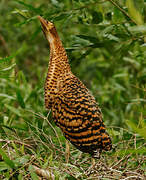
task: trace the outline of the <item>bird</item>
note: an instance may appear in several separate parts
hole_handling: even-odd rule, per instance
[[[72,73],[67,54],[61,40],[53,23],[47,20],[40,16],[37,16],[41,24],[42,30],[45,36],[48,41],[50,50],[50,56],[47,74],[44,87],[45,105],[46,109],[51,110],[52,112],[53,119],[56,125],[62,130],[63,134],[67,140],[71,142],[75,147],[81,151],[90,155],[95,158],[100,158],[101,151],[108,151],[112,149],[112,142],[110,137],[106,130],[103,120],[101,110],[98,104],[93,96],[83,83],[83,82]]]

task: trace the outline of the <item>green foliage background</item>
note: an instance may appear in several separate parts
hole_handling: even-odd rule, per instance
[[[54,152],[49,137],[52,136],[53,142],[58,147],[59,143],[54,133],[53,127],[56,129],[63,147],[65,147],[65,140],[59,129],[56,127],[51,119],[51,113],[47,117],[48,112],[44,106],[43,87],[49,59],[49,48],[48,43],[44,38],[37,15],[41,15],[47,19],[54,22],[65,47],[68,55],[72,70],[76,76],[80,78],[93,94],[101,106],[105,123],[113,140],[113,144],[117,145],[119,141],[130,140],[133,135],[142,140],[138,140],[136,145],[141,155],[144,153],[143,138],[146,137],[146,128],[145,124],[146,110],[145,106],[146,100],[146,29],[145,20],[146,22],[146,2],[143,0],[132,1],[134,0],[87,0],[89,1],[81,0],[48,0],[26,0],[22,1],[16,0],[1,0],[0,3],[0,129],[1,147],[3,147],[7,140],[14,140],[26,142],[29,144],[33,141],[37,156],[42,151],[42,157],[53,156]],[[16,159],[21,153],[24,154],[24,149],[9,158],[10,162],[4,159],[3,152],[0,151],[6,166],[14,167],[10,159]],[[110,153],[112,156],[117,157],[122,155],[125,146],[119,145],[119,154]],[[10,170],[7,174],[0,168],[3,175],[8,177],[14,175]],[[129,151],[135,147],[131,144],[125,153],[129,153]],[[18,144],[15,148],[13,143],[13,150],[18,151]],[[30,150],[29,155],[33,154],[35,150]],[[32,173],[30,178],[34,179]],[[18,165],[19,168],[23,163]]]

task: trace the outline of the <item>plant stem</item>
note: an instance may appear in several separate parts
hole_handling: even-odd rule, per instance
[[[116,2],[112,0],[107,0],[110,2],[116,7],[126,16],[127,16],[135,25],[136,23],[129,15],[121,6],[120,8],[120,5]]]

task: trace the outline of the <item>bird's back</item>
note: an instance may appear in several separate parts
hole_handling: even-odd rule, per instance
[[[66,138],[81,151],[89,153],[93,155],[94,156],[99,149],[99,151],[106,150],[110,150],[111,148],[111,140],[108,134],[105,130],[105,127],[102,120],[102,115],[100,109],[97,104],[94,98],[82,82],[76,77],[71,73],[65,77],[64,76],[59,86],[60,88],[53,104],[52,109],[53,113],[53,117],[56,123],[62,130]]]

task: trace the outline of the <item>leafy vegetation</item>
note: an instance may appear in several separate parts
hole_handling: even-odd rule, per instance
[[[146,26],[146,2],[143,0],[90,0],[86,1],[82,0],[52,0],[48,1],[42,0],[10,0],[0,0],[0,20],[1,24],[0,29],[0,179],[38,179],[41,177],[48,179],[138,179],[145,179],[144,169],[145,170],[144,162],[145,152],[146,124],[145,120],[146,114]],[[104,117],[104,121],[107,127],[109,133],[112,138],[114,149],[110,152],[103,153],[100,160],[95,160],[93,166],[91,156],[81,153],[70,144],[70,154],[69,156],[68,146],[59,128],[56,127],[52,119],[51,113],[46,110],[44,106],[43,88],[49,57],[49,47],[47,42],[43,36],[37,15],[41,15],[49,20],[54,22],[65,47],[71,64],[72,70],[76,76],[78,76],[91,91],[101,106]]]

